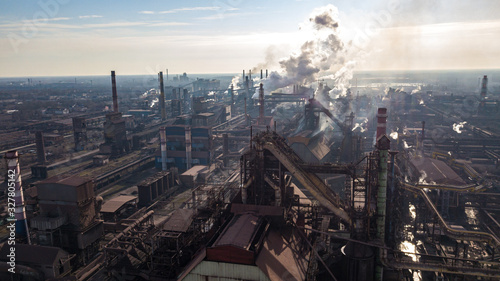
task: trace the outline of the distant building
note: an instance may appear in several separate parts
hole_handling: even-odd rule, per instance
[[[203,79],[197,78],[197,80],[193,82],[193,91],[208,90],[216,90],[220,89],[220,80],[214,79]]]

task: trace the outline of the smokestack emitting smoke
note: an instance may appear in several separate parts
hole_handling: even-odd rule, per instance
[[[330,91],[329,95],[333,98],[338,95],[345,95],[349,86],[349,81],[352,77],[354,68],[356,64],[350,57],[348,51],[351,43],[345,43],[340,37],[338,17],[339,13],[337,8],[331,4],[321,8],[315,9],[308,19],[308,22],[300,29],[312,29],[311,34],[315,35],[314,39],[307,41],[303,43],[299,52],[291,55],[287,58],[279,61],[281,70],[271,72],[263,82],[265,88],[269,91],[295,84],[300,85],[304,85],[316,81],[323,72],[333,72],[334,74],[328,76],[320,77],[326,79],[333,79],[335,87]],[[265,65],[272,63],[268,62]]]
[[[160,92],[160,100],[159,104],[161,111],[161,117],[163,121],[166,120],[166,114],[165,99],[164,88],[163,73],[161,72],[159,72]]]
[[[39,164],[44,164],[46,163],[46,159],[45,152],[43,135],[42,131],[37,131],[35,134],[35,138],[37,154],[37,160]]]
[[[21,236],[25,236],[28,238],[28,242],[30,245],[29,233],[26,218],[23,193],[22,182],[20,171],[19,161],[18,156],[18,152],[14,150],[15,151],[10,151],[5,154],[5,158],[7,163],[8,170],[7,174],[8,192],[14,192],[15,209],[14,214],[8,213],[12,215],[6,219],[9,221],[15,221],[15,230],[17,235]]]
[[[386,125],[387,113],[387,109],[385,108],[378,108],[377,119],[377,129],[376,140],[377,140],[386,133]]]
[[[166,162],[167,157],[166,140],[166,129],[165,127],[161,127],[159,131],[160,135],[160,146],[161,154],[162,170],[165,171],[167,170],[167,160]]]
[[[116,86],[115,71],[111,71],[112,86],[112,90],[113,106],[113,111],[115,112],[119,112],[118,109],[117,91]]]

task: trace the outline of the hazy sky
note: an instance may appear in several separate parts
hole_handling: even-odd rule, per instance
[[[350,54],[356,61],[356,70],[500,68],[500,1],[492,0],[401,0],[277,1],[210,0],[200,1],[169,1],[53,0],[25,1],[3,0],[0,4],[0,76],[108,75],[110,70],[116,70],[117,74],[154,74],[168,67],[170,73],[234,73],[267,62],[266,68],[277,69],[279,59],[289,55],[300,48],[301,44],[313,35],[309,29],[303,27],[314,9],[329,4],[336,6],[339,12],[339,32],[346,43],[350,41]]]

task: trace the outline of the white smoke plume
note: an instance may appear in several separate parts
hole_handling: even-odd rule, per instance
[[[347,59],[347,49],[350,43],[346,43],[341,39],[339,31],[338,9],[334,6],[330,4],[329,5],[316,9],[312,13],[306,26],[312,28],[315,38],[311,40],[304,42],[299,52],[279,61],[281,70],[271,72],[268,79],[264,79],[264,88],[269,91],[295,84],[304,85],[316,81],[321,75],[321,73],[331,72],[335,73],[324,77],[330,78],[335,80],[335,85],[330,95],[335,94],[345,94],[349,85],[348,82],[352,77],[352,72],[356,62]]]
[[[454,123],[453,126],[453,130],[458,133],[459,133],[459,134],[463,132],[461,130],[467,122],[465,121],[462,122],[458,123]]]

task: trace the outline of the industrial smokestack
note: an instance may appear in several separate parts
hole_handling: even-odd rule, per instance
[[[159,131],[160,135],[160,146],[161,154],[162,170],[165,171],[167,170],[167,157],[166,138],[166,129],[165,127],[161,127]]]
[[[262,125],[263,125],[264,121],[264,92],[263,85],[264,84],[260,83],[259,94],[259,124]]]
[[[42,131],[37,131],[35,134],[35,138],[37,154],[37,160],[39,164],[44,164],[46,163],[46,159],[45,152],[43,135]]]
[[[260,78],[262,81],[263,77],[263,71],[261,68],[260,73]]]
[[[242,80],[245,81],[245,76],[246,78],[245,74],[245,70],[243,70],[243,73]]]
[[[168,81],[168,69],[166,69],[166,81]]]
[[[268,78],[268,70],[266,68],[266,78]]]
[[[8,170],[7,175],[8,176],[7,181],[8,185],[7,192],[9,193],[14,192],[15,209],[13,214],[9,211],[10,216],[7,219],[7,221],[15,221],[15,228],[16,234],[23,237],[27,237],[28,243],[31,244],[30,240],[29,231],[27,224],[26,217],[24,202],[22,183],[18,156],[18,152],[14,150],[15,151],[10,151],[5,154],[5,158],[7,163]]]
[[[191,127],[187,126],[185,130],[185,134],[186,152],[186,168],[188,171],[191,167],[191,161],[192,163],[191,156],[191,149],[192,151],[191,144]]]
[[[382,135],[386,134],[386,125],[387,113],[387,109],[385,108],[378,108],[377,119],[377,129],[376,140],[378,140]]]
[[[165,97],[164,88],[163,73],[161,72],[159,72],[160,92],[160,100],[159,104],[161,112],[161,117],[163,121],[166,120],[166,116]]]
[[[482,78],[481,91],[481,99],[485,100],[487,93],[487,88],[488,80],[487,75],[484,75],[483,80]]]
[[[113,106],[113,111],[115,112],[119,112],[118,110],[118,106],[117,91],[116,86],[115,71],[111,71],[112,86],[112,90]]]

